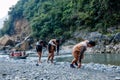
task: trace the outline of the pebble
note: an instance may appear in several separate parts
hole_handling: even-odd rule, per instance
[[[120,80],[120,77],[115,77],[115,80]]]
[[[74,68],[76,69],[73,69],[69,67],[70,63],[68,62],[55,62],[55,64],[48,63],[44,62],[40,64],[37,64],[40,66],[36,66],[36,61],[31,63],[25,62],[26,61],[21,62],[17,61],[13,62],[11,61],[7,61],[3,63],[4,62],[0,61],[1,65],[0,63],[0,73],[1,75],[0,80],[120,80],[120,73],[118,71],[120,70],[120,66],[110,66],[99,64],[90,63],[88,64],[83,64],[81,68],[80,69]]]

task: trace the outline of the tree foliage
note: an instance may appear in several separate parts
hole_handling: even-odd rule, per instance
[[[120,0],[20,0],[16,5],[11,8],[10,7],[9,15],[9,19],[5,21],[4,28],[2,29],[2,33],[15,34],[10,32],[14,30],[14,24],[15,20],[23,18],[26,18],[30,23],[31,28],[32,26],[32,33],[34,37],[38,37],[46,39],[48,38],[57,37],[63,37],[67,38],[77,29],[82,29],[82,26],[85,26],[85,28],[89,28],[91,30],[95,30],[93,31],[100,29],[101,31],[99,32],[106,32],[106,29],[111,26],[116,25],[118,25],[120,22],[120,9],[119,11],[120,5]]]

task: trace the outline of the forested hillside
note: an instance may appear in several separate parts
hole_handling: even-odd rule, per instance
[[[120,5],[120,0],[20,0],[16,5],[10,8],[9,15],[9,19],[4,22],[4,27],[1,32],[1,35],[6,34],[12,35],[15,34],[14,29],[15,25],[14,25],[16,20],[23,19],[29,20],[28,21],[32,30],[31,35],[35,36],[33,37],[38,37],[42,39],[44,38],[44,39],[56,37],[59,38],[63,37],[66,38],[70,38],[72,33],[77,30],[82,30],[86,29],[90,31],[97,31],[103,33],[108,33],[106,29],[112,26],[115,26],[120,24],[120,9],[119,11]],[[118,31],[120,31],[119,29]]]

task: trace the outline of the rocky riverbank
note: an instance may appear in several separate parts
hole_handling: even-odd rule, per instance
[[[120,53],[120,32],[116,33],[107,34],[105,35],[104,33],[104,35],[98,32],[89,32],[85,31],[81,32],[83,31],[79,32],[78,30],[78,32],[76,31],[73,35],[73,37],[68,40],[67,39],[61,44],[60,48],[62,51],[62,53],[69,53],[71,52],[74,45],[84,40],[94,40],[96,42],[96,46],[93,48],[87,50],[88,52],[95,53]],[[0,40],[0,50],[13,50],[15,48],[17,50],[28,50],[35,49],[36,39],[35,39],[31,37],[29,36],[31,35],[28,36],[24,39],[20,41],[18,40],[13,40],[15,39],[8,36],[4,35],[6,36],[1,37]],[[49,41],[46,41],[46,46],[48,42]]]
[[[25,60],[14,60],[6,59],[8,60],[4,60],[0,61],[0,80],[120,80],[120,66],[105,65],[101,64],[97,64],[91,63],[87,64],[83,64],[81,68],[79,69],[75,68],[75,69],[69,67],[70,63],[68,62],[54,62],[54,64],[48,63],[46,61],[42,59],[43,63],[39,64],[39,66],[36,66],[37,60],[33,60],[29,61]]]

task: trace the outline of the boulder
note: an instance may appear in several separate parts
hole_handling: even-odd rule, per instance
[[[29,36],[27,36],[23,41],[17,44],[16,43],[15,49],[18,50],[28,50],[32,48],[31,44],[33,43],[33,39]]]
[[[13,38],[7,35],[4,35],[4,36],[0,38],[0,45],[3,46],[7,46],[8,45],[13,46],[14,44],[14,40],[12,39]]]

